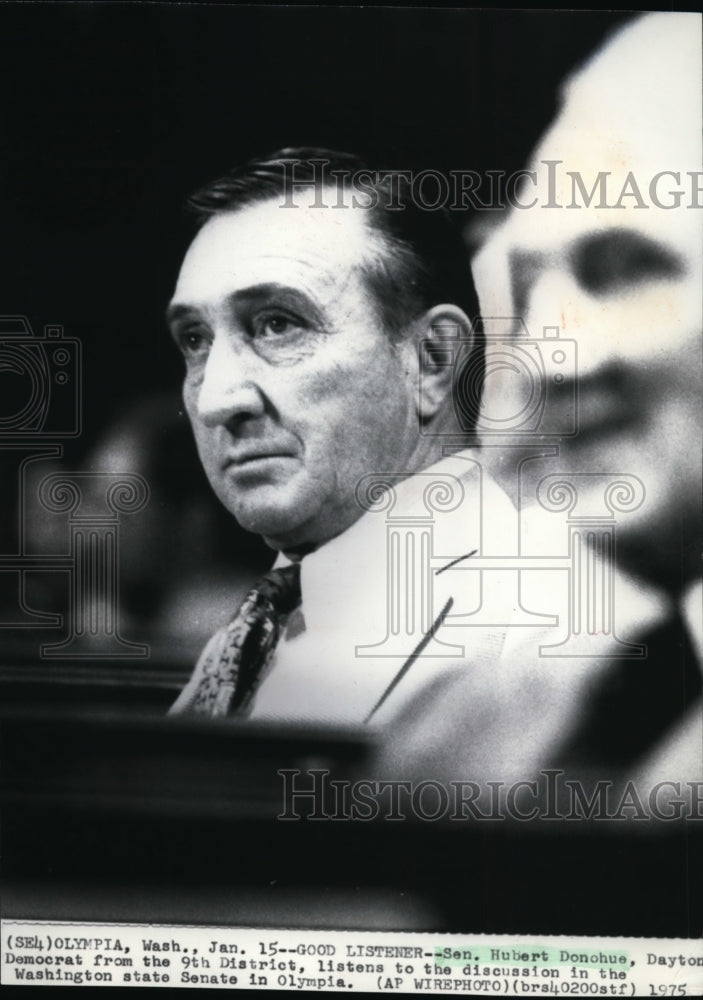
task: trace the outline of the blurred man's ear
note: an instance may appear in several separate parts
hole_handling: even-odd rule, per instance
[[[427,420],[433,418],[451,399],[452,385],[456,360],[459,356],[459,345],[465,350],[463,356],[472,349],[474,336],[469,318],[460,307],[449,304],[436,305],[424,314],[419,323],[418,347],[420,364],[420,377],[418,399],[420,419]]]

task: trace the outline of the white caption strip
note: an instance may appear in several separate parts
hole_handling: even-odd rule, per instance
[[[360,991],[399,993],[463,993],[499,995],[620,996],[697,996],[703,994],[703,941],[683,939],[593,938],[452,934],[319,931],[2,920],[1,983],[23,985],[173,986],[287,990]]]

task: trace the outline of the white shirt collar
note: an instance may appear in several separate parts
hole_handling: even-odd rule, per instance
[[[383,511],[367,510],[346,530],[303,558],[301,564],[301,595],[306,629],[324,628],[328,622],[344,620],[348,615],[348,601],[353,593],[356,603],[362,598],[363,606],[357,605],[357,618],[365,621],[368,631],[373,629],[373,622],[385,627],[387,578],[378,571],[384,564],[379,554],[386,549],[388,517]],[[424,496],[434,477],[439,484],[442,476],[454,477],[463,492],[468,480],[478,476],[475,452],[467,450],[443,458],[430,467],[392,484],[397,498],[391,513],[393,519],[424,518],[451,538],[450,517],[438,518],[427,509]],[[459,502],[454,513],[457,522],[461,521],[463,537],[476,537],[475,547],[480,548],[481,523],[478,516],[473,525],[467,521],[466,508]],[[289,565],[292,560],[282,552],[278,554],[274,567]],[[466,554],[449,549],[448,558],[454,558]]]

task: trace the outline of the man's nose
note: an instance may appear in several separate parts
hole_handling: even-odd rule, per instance
[[[234,421],[256,418],[264,414],[264,401],[258,378],[261,362],[252,349],[235,341],[231,336],[216,334],[208,356],[197,396],[197,414],[205,425],[214,426]]]

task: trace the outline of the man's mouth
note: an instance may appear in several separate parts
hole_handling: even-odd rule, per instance
[[[278,459],[291,458],[292,456],[291,452],[280,449],[255,449],[233,452],[226,455],[222,463],[223,470],[234,468],[242,468],[270,460]]]
[[[622,379],[593,377],[580,380],[575,387],[577,403],[576,416],[576,442],[589,443],[592,438],[609,437],[615,436],[631,425],[641,423],[643,419],[643,400],[637,398],[637,391],[634,385],[627,385]]]

